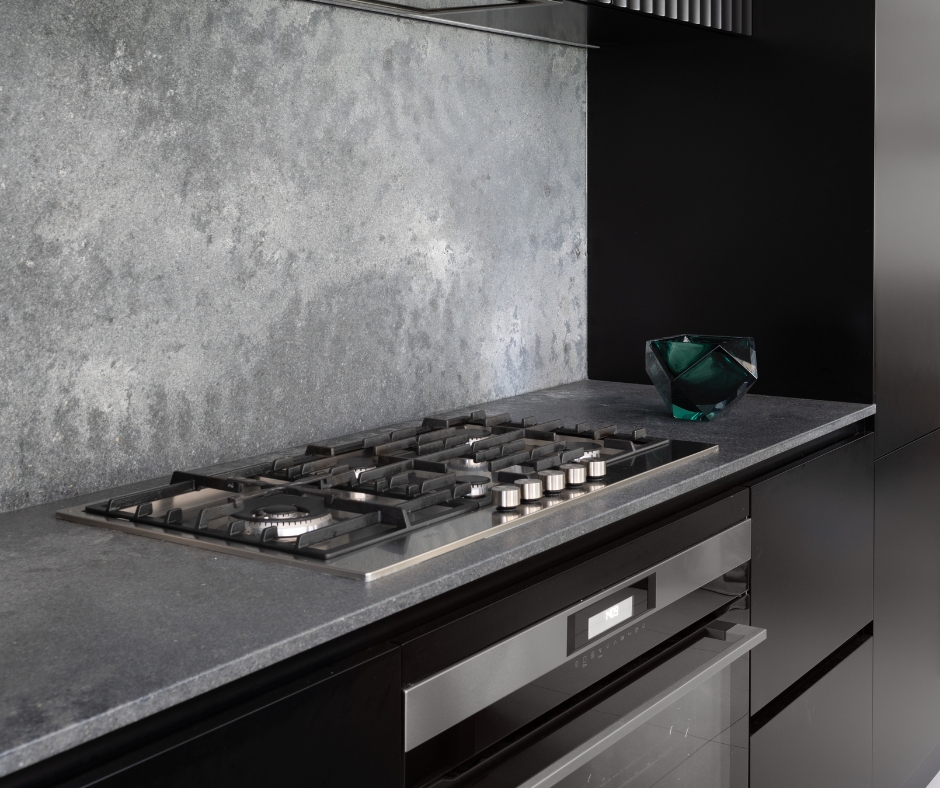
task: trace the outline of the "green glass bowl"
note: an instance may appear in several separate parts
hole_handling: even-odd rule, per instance
[[[725,411],[751,388],[757,379],[757,365],[754,338],[685,334],[666,338],[651,340],[646,343],[646,371],[675,418],[686,420],[711,420]]]

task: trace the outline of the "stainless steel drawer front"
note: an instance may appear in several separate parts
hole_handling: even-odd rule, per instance
[[[409,751],[559,666],[572,657],[593,647],[593,642],[571,655],[567,649],[567,617],[652,574],[656,575],[656,607],[633,620],[633,623],[679,599],[749,560],[751,556],[751,523],[749,519],[611,587],[406,689],[404,693],[405,719],[405,752]],[[610,629],[611,635],[620,628]]]

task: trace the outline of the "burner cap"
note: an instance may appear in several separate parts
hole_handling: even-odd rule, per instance
[[[328,525],[332,522],[332,516],[321,499],[281,494],[245,501],[245,506],[241,511],[235,512],[232,516],[245,522],[248,533],[259,536],[265,528],[273,526],[277,527],[278,538],[292,538]]]
[[[582,450],[584,453],[580,459],[590,459],[599,457],[602,446],[598,443],[592,442],[566,441],[566,450]]]
[[[491,481],[490,477],[482,476],[458,476],[456,480],[458,484],[466,484],[470,485],[470,489],[465,496],[467,498],[478,498],[486,496],[487,486]]]
[[[309,511],[296,506],[282,505],[275,505],[257,509],[252,514],[256,518],[268,520],[288,520],[305,519],[309,515]]]

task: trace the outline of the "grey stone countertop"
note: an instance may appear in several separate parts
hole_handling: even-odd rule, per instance
[[[673,421],[652,386],[582,381],[486,404],[487,411],[617,425],[624,431],[643,425],[654,435],[719,443],[719,452],[565,507],[561,511],[368,584],[275,564],[226,555],[54,519],[56,509],[107,497],[101,493],[9,513],[0,518],[0,775],[5,775],[299,653],[649,507],[740,470],[873,414],[875,406],[749,395],[722,417],[709,423]],[[120,491],[154,486],[150,481]]]

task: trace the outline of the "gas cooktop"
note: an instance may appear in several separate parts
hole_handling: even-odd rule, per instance
[[[477,411],[426,418],[420,423],[352,435],[311,444],[303,452],[217,474],[177,471],[168,485],[57,512],[59,518],[233,554],[253,557],[367,581],[373,580],[541,516],[550,509],[718,450],[716,445],[651,437],[641,428],[622,435],[615,427],[596,428],[584,423],[567,426],[562,420],[540,423],[533,417],[515,421],[507,414],[491,415]]]

